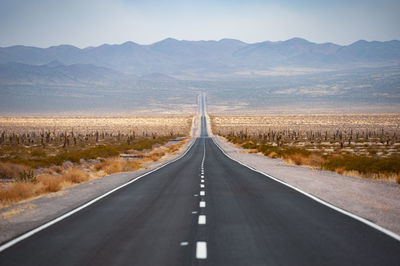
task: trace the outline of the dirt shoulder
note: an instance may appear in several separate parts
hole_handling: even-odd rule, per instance
[[[342,175],[337,174],[333,172],[314,169],[309,167],[305,167],[285,164],[282,160],[269,158],[264,155],[246,152],[244,149],[238,148],[221,137],[214,137],[215,142],[231,157],[264,173],[271,175],[280,180],[332,204],[373,222],[400,235],[400,185],[392,182],[379,181]]]
[[[54,193],[50,193],[27,201],[16,204],[0,210],[0,243],[5,242],[23,233],[39,226],[99,196],[117,187],[170,161],[182,155],[193,142],[196,138],[192,138],[179,150],[173,154],[167,154],[157,161],[143,164],[146,169],[142,169],[132,172],[126,172],[110,175],[103,178],[94,179],[89,181]]]

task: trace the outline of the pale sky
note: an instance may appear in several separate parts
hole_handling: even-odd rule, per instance
[[[170,37],[182,40],[219,40],[223,38],[232,38],[251,43],[269,40],[270,41],[286,40],[295,37],[300,37],[316,43],[330,42],[345,45],[361,39],[383,41],[400,39],[400,0],[302,0],[201,0],[197,1],[169,0],[149,0],[145,1],[125,0],[0,0],[0,46],[27,45],[42,47],[64,44],[70,44],[81,48],[100,45],[104,43],[115,44],[132,41],[142,44],[149,44]]]

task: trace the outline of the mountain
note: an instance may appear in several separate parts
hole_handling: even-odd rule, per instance
[[[24,46],[16,46],[0,48],[0,64],[3,64],[3,72],[5,65],[12,63],[18,63],[30,65],[40,65],[50,67],[59,64],[64,64],[64,68],[71,66],[76,69],[78,65],[87,70],[83,65],[90,65],[105,68],[127,74],[133,74],[139,76],[147,75],[153,73],[160,73],[173,76],[211,76],[216,74],[233,75],[239,72],[266,70],[276,67],[295,67],[336,68],[376,64],[400,64],[400,41],[375,42],[358,41],[350,45],[342,46],[331,43],[318,44],[299,38],[295,38],[284,41],[272,42],[268,41],[251,44],[232,39],[223,39],[219,41],[190,41],[169,38],[149,45],[142,45],[132,42],[113,45],[106,44],[96,47],[90,47],[82,49],[69,45],[63,45],[46,48],[40,48]]]
[[[42,65],[31,65],[19,63],[12,63],[0,64],[0,85],[7,85],[17,84],[34,85],[44,84],[48,85],[59,85],[88,84],[99,84],[112,83],[127,77],[121,73],[111,69],[88,64],[82,64],[64,65],[57,61],[51,61],[50,63]]]
[[[170,76],[160,73],[154,72],[156,73],[152,73],[144,75],[139,78],[141,80],[159,81],[175,81],[176,79]]]

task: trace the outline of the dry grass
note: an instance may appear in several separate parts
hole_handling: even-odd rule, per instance
[[[274,145],[278,146],[287,145],[294,147],[305,148],[311,151],[319,150],[327,154],[338,152],[345,154],[354,154],[362,156],[386,157],[395,156],[400,156],[400,114],[317,114],[309,115],[304,114],[300,115],[275,115],[253,116],[249,115],[245,116],[211,116],[213,133],[227,137],[239,137],[245,140],[252,140],[263,141],[268,145]]]
[[[0,179],[18,179],[21,173],[26,172],[27,172],[31,169],[29,167],[22,165],[15,164],[7,162],[0,162]]]
[[[31,183],[20,182],[16,182],[10,184],[4,189],[0,191],[0,199],[1,205],[6,205],[12,203],[32,197],[36,195],[36,190],[37,184]]]
[[[1,208],[32,198],[43,194],[55,192],[87,181],[94,178],[98,178],[107,175],[120,172],[133,171],[140,169],[142,163],[159,160],[168,153],[174,153],[182,147],[187,139],[177,144],[162,146],[158,146],[152,150],[143,150],[136,159],[127,160],[119,157],[114,157],[103,159],[99,163],[93,164],[80,165],[71,163],[68,167],[58,166],[53,166],[41,169],[41,174],[36,176],[34,182],[23,182],[18,179],[20,173],[29,169],[28,167],[7,163],[0,163],[1,169],[6,169],[5,173],[8,177],[12,177],[17,181],[9,183],[0,183],[0,208]]]
[[[44,174],[37,177],[38,182],[41,184],[42,188],[41,187],[41,192],[44,193],[56,192],[62,189],[62,185],[63,179],[61,176],[57,176],[45,174]]]
[[[103,171],[108,174],[110,174],[129,171],[134,171],[139,169],[140,167],[140,163],[136,161],[132,160],[127,160],[120,158],[112,158],[107,160],[106,160],[97,164],[93,166],[96,171]]]
[[[374,179],[396,182],[400,184],[400,114],[349,114],[305,115],[301,115],[215,116],[211,117],[213,132],[225,138],[236,145],[245,149],[249,152],[257,151],[272,158],[282,158],[287,164],[310,166],[332,171],[342,174]]]
[[[36,132],[36,136],[45,131],[51,132],[52,138],[54,133],[57,135],[61,133],[74,131],[75,135],[82,134],[91,134],[95,132],[108,132],[118,136],[118,133],[126,135],[136,131],[136,136],[141,136],[146,134],[150,135],[154,133],[160,136],[170,135],[171,132],[184,135],[188,133],[190,129],[192,120],[192,116],[144,116],[108,117],[70,117],[67,116],[63,117],[0,117],[0,123],[1,129],[11,134],[13,133],[21,135],[27,133],[31,133]]]
[[[89,180],[89,173],[79,168],[71,168],[64,172],[61,177],[65,182],[69,182],[75,184],[81,183]]]
[[[312,154],[309,156],[305,156],[302,154],[296,153],[294,154],[285,156],[284,159],[285,162],[289,164],[298,165],[302,165],[314,167],[321,167],[322,163],[326,161],[321,157],[322,156],[316,154]],[[273,156],[268,156],[271,157]]]
[[[362,178],[367,178],[377,180],[392,182],[396,182],[396,183],[400,184],[399,179],[400,181],[400,173],[393,173],[389,174],[385,173],[376,173],[364,174],[354,170],[348,171],[347,171],[342,168],[343,169],[338,169],[337,173],[345,175],[357,177]]]

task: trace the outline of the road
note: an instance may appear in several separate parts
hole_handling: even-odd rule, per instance
[[[207,134],[204,112],[202,112],[202,125],[201,134],[187,153],[180,159],[144,177],[45,229],[11,246],[0,253],[0,265],[193,265],[400,265],[400,242],[377,230],[348,216],[334,210],[290,188],[248,168],[226,157]],[[201,104],[204,111],[204,96]]]

